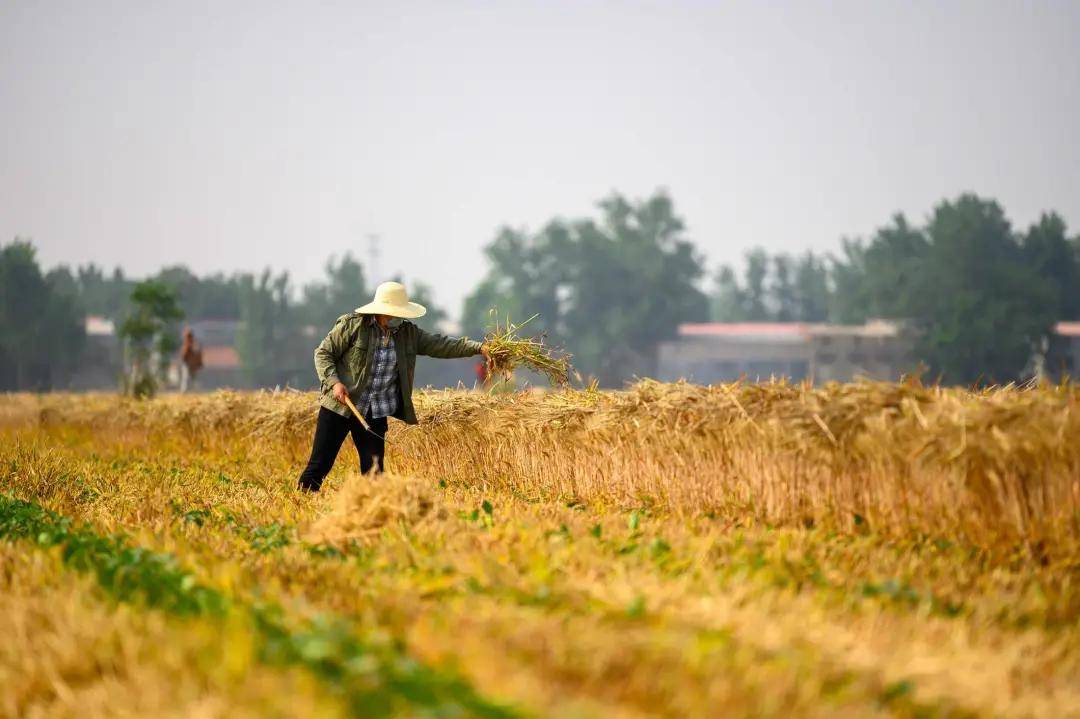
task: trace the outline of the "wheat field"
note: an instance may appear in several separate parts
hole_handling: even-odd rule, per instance
[[[575,391],[497,395],[432,391],[416,396],[421,425],[390,424],[386,475],[362,477],[348,442],[320,495],[300,495],[294,488],[313,433],[316,397],[302,392],[224,393],[137,402],[107,395],[8,395],[0,399],[0,716],[488,716],[495,717],[1080,716],[1080,389],[1070,386],[970,391],[905,384],[695,386],[644,381],[621,392]]]

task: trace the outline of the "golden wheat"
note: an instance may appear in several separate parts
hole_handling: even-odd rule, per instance
[[[459,392],[430,392],[417,395],[420,426],[394,425],[389,435],[388,464],[394,471],[470,485],[621,507],[649,506],[679,514],[707,513],[733,521],[827,526],[850,532],[866,523],[896,536],[940,536],[1006,552],[1017,547],[1034,557],[1080,557],[1080,391],[1071,386],[1028,389],[1002,388],[978,392],[903,384],[865,383],[814,388],[787,384],[698,386],[644,381],[623,392],[575,391],[489,395]],[[109,397],[50,396],[15,400],[0,417],[5,422],[59,422],[165,433],[212,446],[244,441],[273,448],[298,463],[307,453],[316,405],[313,394],[283,392],[166,399],[140,403]]]
[[[487,370],[493,375],[507,375],[522,366],[547,377],[553,385],[566,385],[569,381],[571,368],[568,354],[556,351],[544,344],[543,338],[528,338],[520,336],[520,330],[537,316],[535,315],[524,322],[515,325],[508,319],[502,324],[495,318],[494,328],[486,334],[484,342],[486,346],[490,363]]]
[[[821,527],[741,527],[708,512],[674,511],[665,504],[621,506],[614,490],[586,506],[545,486],[542,463],[530,484],[442,481],[435,475],[358,477],[353,456],[343,456],[322,495],[297,494],[292,483],[310,431],[311,396],[237,395],[130,404],[111,398],[11,398],[20,408],[0,432],[0,482],[8,493],[34,501],[105,533],[121,530],[144,550],[173,553],[199,583],[220,590],[237,605],[280,602],[290,625],[337,616],[356,622],[362,636],[407,648],[409,663],[453,668],[486,694],[537,715],[682,716],[719,712],[729,716],[944,715],[1068,716],[1080,706],[1080,608],[1074,563],[993,560],[988,554],[937,539],[890,539],[865,521],[846,535]],[[0,545],[14,561],[45,562],[65,593],[90,606],[51,626],[43,621],[58,596],[36,578],[6,564],[7,614],[22,631],[9,652],[0,651],[0,676],[19,676],[28,656],[41,659],[33,688],[5,712],[68,714],[82,700],[88,717],[109,712],[102,698],[115,691],[117,711],[152,711],[170,701],[180,711],[224,715],[347,711],[334,673],[323,697],[307,672],[266,666],[256,627],[238,617],[175,620],[127,603],[111,610],[99,587],[61,570],[58,555],[36,551],[26,541]],[[575,393],[542,397],[429,396],[423,399],[449,423],[454,412],[548,411],[633,407],[632,396]],[[302,631],[293,637],[314,660],[334,648],[333,636]],[[423,458],[402,434],[394,461]],[[112,646],[132,647],[122,662],[109,659]],[[229,662],[231,674],[213,673],[219,662]],[[118,640],[148,631],[149,641]]]
[[[36,531],[0,542],[0,596],[10,648],[0,651],[0,682],[28,679],[0,702],[0,716],[169,712],[206,715],[485,714],[474,706],[507,706],[511,714],[555,716],[1080,716],[1080,600],[1076,537],[1077,391],[1070,387],[967,391],[892,384],[691,386],[643,382],[622,392],[570,391],[500,395],[440,391],[417,395],[421,426],[395,425],[389,439],[391,474],[360,477],[352,450],[344,452],[320,495],[299,494],[294,483],[309,447],[317,402],[306,392],[232,393],[137,402],[101,395],[0,397],[0,501],[29,500],[103,536],[120,531],[139,552],[116,559],[138,563],[155,552],[170,555],[192,578],[169,586],[182,593],[190,580],[231,602],[227,615],[178,618],[110,593],[111,581],[76,573],[59,548],[39,549]],[[448,703],[422,707],[427,690],[400,692],[380,672],[433,671],[432,693],[450,691]],[[270,636],[250,614],[269,602],[282,611]],[[265,647],[286,641],[296,665],[282,666]],[[373,650],[340,658],[352,638]],[[352,703],[374,691],[384,704]],[[473,691],[496,704],[468,705]]]

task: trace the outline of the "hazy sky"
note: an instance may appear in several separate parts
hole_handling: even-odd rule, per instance
[[[453,313],[484,270],[481,248],[502,224],[535,228],[553,216],[580,217],[613,189],[637,198],[666,187],[713,268],[757,243],[773,250],[834,249],[841,235],[866,235],[900,209],[921,222],[935,201],[969,189],[1000,199],[1015,224],[1027,225],[1044,209],[1056,209],[1080,231],[1080,2],[609,2],[205,2],[0,0],[0,240],[32,235],[45,264],[95,262],[142,275],[169,263],[185,263],[198,272],[272,266],[302,281],[318,276],[328,255],[350,250],[367,261],[367,232],[382,235],[381,271],[427,280]]]

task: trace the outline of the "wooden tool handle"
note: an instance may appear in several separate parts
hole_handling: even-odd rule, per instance
[[[363,417],[358,411],[346,391],[344,398],[344,402],[349,408],[359,421],[365,430],[370,430],[370,427]]]

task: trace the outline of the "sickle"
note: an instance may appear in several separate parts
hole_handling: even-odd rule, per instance
[[[373,431],[363,417],[358,411],[346,392],[344,399],[345,404],[346,404],[360,423],[365,431],[385,442],[385,436],[379,434]]]

